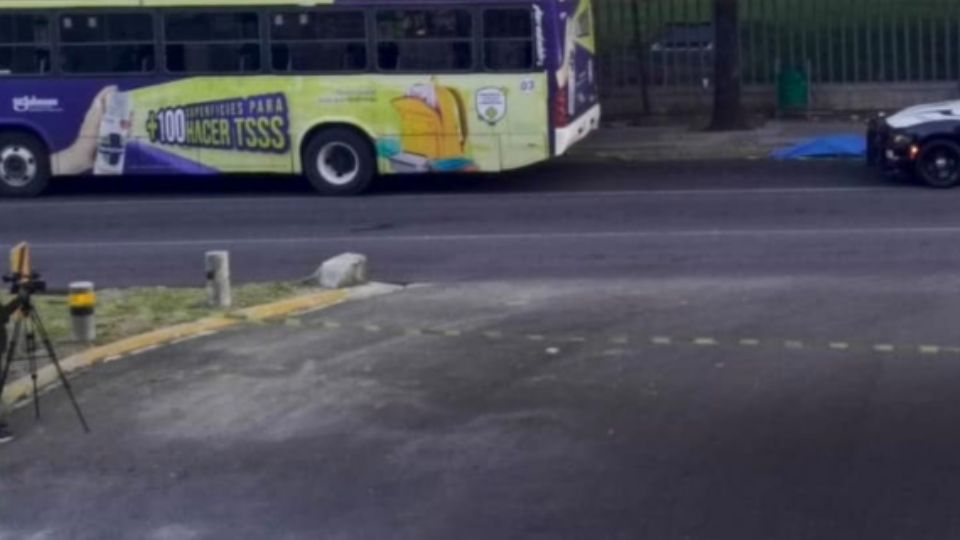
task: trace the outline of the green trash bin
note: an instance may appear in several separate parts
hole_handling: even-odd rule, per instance
[[[809,81],[805,70],[794,68],[786,68],[781,71],[778,81],[778,106],[781,111],[788,112],[803,112],[808,110],[809,104]]]

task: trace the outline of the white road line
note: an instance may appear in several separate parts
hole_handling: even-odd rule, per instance
[[[878,192],[903,192],[903,188],[874,186],[854,187],[816,187],[752,188],[664,189],[637,190],[561,191],[489,192],[467,191],[455,194],[419,193],[406,195],[396,194],[351,201],[335,200],[322,201],[328,205],[345,206],[356,202],[369,203],[387,203],[400,200],[436,200],[461,199],[468,201],[484,199],[537,198],[641,197],[743,195],[824,194]],[[80,197],[74,200],[22,201],[0,203],[0,210],[41,210],[45,208],[68,207],[141,206],[234,204],[239,203],[255,203],[260,204],[301,202],[305,204],[317,204],[308,192],[300,196],[235,196],[215,194],[207,198],[150,198],[108,199],[98,200]]]
[[[904,236],[937,234],[952,235],[960,234],[960,226],[952,227],[903,227],[807,229],[728,229],[652,231],[615,231],[552,233],[515,233],[366,236],[362,234],[343,236],[279,238],[217,238],[186,240],[155,240],[106,242],[98,241],[48,242],[39,241],[32,244],[33,248],[51,250],[60,249],[83,250],[109,248],[137,248],[182,247],[216,245],[221,246],[315,244],[337,242],[368,243],[385,242],[459,242],[482,241],[528,241],[622,239],[691,238],[782,237],[853,236]],[[13,243],[0,243],[0,249],[11,247]]]

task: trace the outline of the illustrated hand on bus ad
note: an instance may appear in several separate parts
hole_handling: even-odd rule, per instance
[[[53,155],[54,174],[63,175],[81,174],[92,171],[99,175],[123,173],[125,147],[133,124],[133,113],[129,94],[119,92],[117,86],[106,86],[95,96],[86,113],[75,141],[69,147]]]

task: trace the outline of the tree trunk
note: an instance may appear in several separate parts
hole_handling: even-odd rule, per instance
[[[747,125],[741,104],[741,66],[739,40],[740,38],[738,0],[714,0],[714,21],[716,33],[714,107],[710,130],[723,131],[746,129]]]
[[[642,114],[648,117],[651,113],[651,105],[649,89],[650,74],[649,69],[650,44],[645,40],[641,30],[640,0],[635,0],[632,4],[632,16],[634,23],[634,43],[638,57],[639,75],[640,79]]]

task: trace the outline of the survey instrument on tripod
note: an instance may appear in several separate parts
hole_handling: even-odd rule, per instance
[[[33,302],[33,294],[45,292],[46,284],[38,273],[33,271],[30,248],[27,243],[21,243],[12,249],[10,259],[10,273],[2,277],[3,282],[10,285],[9,291],[13,298],[9,303],[0,306],[0,328],[13,324],[8,343],[3,343],[0,339],[0,396],[8,379],[13,362],[27,361],[33,386],[33,399],[35,415],[39,420],[40,410],[38,379],[38,362],[45,358],[51,362],[85,432],[89,433],[90,429],[76,399],[69,381],[62,369],[59,359],[42,319]]]

